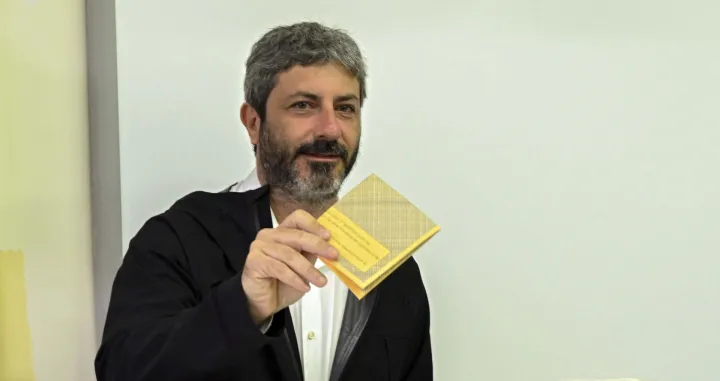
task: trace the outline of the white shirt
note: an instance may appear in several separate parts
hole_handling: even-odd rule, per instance
[[[325,287],[317,288],[311,284],[311,290],[297,302],[289,307],[292,320],[294,326],[304,373],[304,380],[328,380],[330,374],[343,317],[348,289],[336,276],[333,272],[326,268],[322,261],[317,260],[315,266],[327,277],[328,281]],[[253,170],[245,179],[231,188],[232,192],[243,192],[261,187],[256,170]],[[271,209],[273,227],[279,225]]]

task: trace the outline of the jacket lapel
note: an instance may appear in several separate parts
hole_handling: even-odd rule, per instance
[[[347,300],[344,313],[333,363],[330,376],[330,381],[339,381],[346,366],[367,324],[372,311],[378,297],[378,287],[359,301],[352,293],[348,292]]]
[[[289,309],[285,308],[286,320],[286,333],[289,346],[293,355],[293,360],[296,368],[299,372],[300,379],[304,379],[302,370],[303,370],[301,359],[299,353],[299,342],[298,344],[296,333],[292,319]]]
[[[262,187],[241,193],[228,192],[232,186],[222,192],[229,202],[222,207],[223,217],[238,228],[239,231],[245,235],[250,244],[262,228],[268,228],[272,227],[272,222],[270,214],[270,207],[268,189],[267,185]],[[235,272],[240,272],[244,266],[245,256],[225,251],[226,260]]]
[[[280,370],[283,375],[283,379],[288,380],[302,381],[304,380],[302,368],[299,361],[299,353],[297,348],[297,344],[292,344],[297,341],[294,339],[294,330],[291,329],[292,326],[290,312],[286,308],[284,311],[286,318],[286,328],[282,334],[283,344],[275,352],[278,357],[280,366]]]
[[[247,235],[248,241],[252,241],[260,230],[264,228],[272,228],[272,222],[268,186],[263,187],[232,195],[242,198],[244,202],[231,210],[227,211],[227,215],[238,228]],[[294,328],[289,310],[287,308],[280,312],[284,314],[286,325],[282,340],[283,344],[276,348],[276,352],[280,365],[280,370],[283,375],[284,379],[302,381],[303,378],[298,346]],[[226,258],[236,272],[241,271],[244,264],[244,256],[236,255],[226,252]],[[246,211],[239,214],[238,211]]]
[[[247,192],[248,201],[252,206],[254,216],[255,236],[262,228],[273,228],[268,186],[261,186],[263,187]],[[292,370],[281,367],[286,379],[295,379],[299,381],[304,379],[299,352],[296,334],[289,309],[285,308],[282,312],[285,314],[286,328],[283,334],[285,343],[290,355],[289,362],[292,363]]]

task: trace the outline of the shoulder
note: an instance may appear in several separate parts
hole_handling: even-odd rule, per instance
[[[414,257],[410,257],[400,268],[405,272],[404,276],[409,287],[412,288],[407,292],[412,295],[416,301],[422,304],[428,304],[428,298],[427,291],[420,267],[417,261]]]
[[[413,289],[418,290],[418,288],[421,288],[424,294],[424,283],[419,264],[414,257],[411,257],[406,260],[404,264],[402,265],[396,270],[397,276],[402,283],[406,284],[408,288],[412,287]]]
[[[207,192],[197,191],[188,194],[173,202],[168,209],[149,218],[140,228],[130,242],[131,245],[145,245],[150,242],[155,243],[161,242],[173,238],[177,238],[178,230],[183,230],[198,224],[197,219],[192,217],[198,215],[210,215],[219,213],[219,209],[213,206],[218,202],[213,198],[218,195]]]
[[[408,338],[421,337],[424,333],[425,322],[429,321],[430,315],[428,298],[418,264],[415,259],[411,257],[383,281],[375,290],[376,294],[375,304],[373,308],[373,319],[369,329],[382,336],[387,336]]]
[[[381,298],[396,300],[402,305],[407,305],[411,306],[416,310],[423,310],[427,308],[428,302],[428,297],[424,281],[418,263],[414,257],[410,257],[393,273],[379,286],[382,294]]]
[[[258,193],[254,191],[241,193],[235,192],[222,192],[218,193],[203,191],[193,191],[174,201],[168,209],[148,219],[138,231],[131,241],[131,246],[136,246],[173,249],[168,251],[176,251],[183,240],[198,236],[198,234],[210,234],[230,228],[236,229],[245,225],[243,221],[247,220],[254,203],[258,197]],[[237,224],[232,223],[237,220]]]
[[[204,191],[195,191],[184,196],[175,201],[165,213],[171,215],[175,212],[182,212],[194,215],[212,213],[217,214],[234,208],[247,206],[249,201],[246,193],[224,192],[215,193]]]
[[[219,279],[223,279],[230,274],[229,270],[238,271],[242,266],[247,248],[256,234],[253,215],[254,201],[249,199],[246,193],[214,193],[198,191],[188,194],[174,202],[167,210],[148,219],[130,241],[123,260],[122,272],[132,274],[127,277],[137,276],[137,272],[151,272],[155,274],[174,274],[200,290]]]

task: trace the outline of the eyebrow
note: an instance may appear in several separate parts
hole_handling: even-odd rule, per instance
[[[299,97],[310,99],[314,101],[318,101],[321,97],[316,94],[311,93],[303,91],[299,91],[289,95],[288,99]],[[355,100],[359,101],[358,95],[350,94],[343,95],[334,97],[334,102],[342,102],[346,101]]]

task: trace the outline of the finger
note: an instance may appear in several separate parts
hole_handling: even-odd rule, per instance
[[[330,238],[330,232],[321,225],[312,215],[305,211],[301,210],[297,210],[285,219],[280,225],[282,227],[302,230],[322,238],[326,240]]]
[[[318,258],[318,256],[308,252],[302,251],[301,254],[304,257],[314,266]]]
[[[327,283],[327,279],[314,265],[314,261],[290,247],[280,244],[269,244],[264,247],[264,252],[267,256],[283,263],[307,282],[309,282],[319,287],[323,286]]]
[[[310,286],[295,272],[286,264],[280,261],[267,256],[265,272],[270,276],[276,279],[280,282],[289,286],[301,292],[306,293],[310,291]]]
[[[339,255],[338,251],[325,240],[315,235],[302,230],[290,228],[273,228],[272,241],[284,245],[289,246],[299,252],[304,252],[330,259],[335,260]]]

